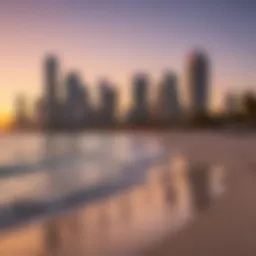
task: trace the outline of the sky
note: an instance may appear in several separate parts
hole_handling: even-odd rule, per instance
[[[254,89],[256,85],[256,35],[255,31],[256,17],[256,2],[247,0],[241,1],[182,0],[178,1],[154,0],[83,0],[63,1],[33,0],[2,0],[0,4],[0,111],[0,120],[9,116],[13,109],[13,101],[17,95],[24,94],[30,103],[42,94],[43,86],[43,68],[42,63],[46,55],[53,53],[59,57],[63,78],[68,71],[79,70],[84,81],[91,89],[95,96],[97,80],[103,77],[108,77],[117,87],[121,94],[121,106],[128,106],[130,101],[129,94],[132,73],[139,71],[146,72],[151,75],[152,87],[156,87],[163,72],[167,69],[176,72],[179,77],[179,85],[182,96],[185,97],[185,84],[187,56],[194,49],[202,49],[207,52],[211,61],[211,105],[216,108],[221,106],[226,91],[239,92],[248,88]]]

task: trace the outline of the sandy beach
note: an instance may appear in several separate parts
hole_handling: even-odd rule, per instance
[[[233,255],[256,255],[256,203],[255,199],[256,191],[256,160],[255,156],[256,148],[256,135],[221,135],[208,133],[206,134],[178,134],[168,135],[169,141],[176,149],[197,161],[208,161],[222,164],[226,167],[228,174],[226,181],[227,183],[227,190],[224,196],[214,205],[201,214],[192,224],[185,227],[183,231],[171,235],[164,239],[158,246],[146,251],[145,255],[176,255],[180,256],[195,255],[222,256]]]
[[[106,201],[100,202],[85,209],[62,215],[57,219],[42,223],[33,223],[23,228],[9,232],[0,233],[0,255],[7,256],[22,255],[26,256],[71,255],[138,255],[138,251],[134,252],[131,246],[141,246],[143,240],[148,234],[153,236],[146,239],[144,244],[139,251],[144,255],[210,255],[226,256],[231,255],[256,255],[256,205],[255,201],[256,189],[256,160],[255,156],[256,148],[256,136],[252,134],[223,134],[211,132],[172,132],[174,133],[148,134],[168,147],[171,155],[181,155],[189,162],[210,164],[224,167],[226,171],[225,181],[225,192],[218,200],[201,211],[187,224],[176,232],[169,232],[167,228],[170,222],[176,222],[181,217],[174,219],[166,210],[161,188],[149,183],[132,190]],[[56,226],[61,240],[61,248],[54,253],[48,253],[45,230],[55,230],[50,236],[54,235]],[[83,251],[86,243],[93,251]],[[132,216],[127,218],[127,208]],[[50,239],[50,246],[56,246],[51,244],[55,240]],[[113,237],[109,236],[107,232],[112,232]],[[101,250],[93,250],[97,247],[102,247]],[[156,240],[157,232],[161,235]],[[93,224],[97,220],[97,225]],[[111,243],[114,247],[110,248]]]

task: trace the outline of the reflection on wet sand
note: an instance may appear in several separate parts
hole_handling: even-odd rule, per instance
[[[135,254],[161,239],[168,233],[177,231],[196,217],[198,212],[208,208],[212,202],[224,192],[224,168],[220,166],[211,166],[204,164],[191,163],[180,157],[172,157],[170,161],[154,168],[146,172],[145,182],[134,186],[101,200],[86,205],[82,208],[55,218],[19,231],[12,234],[8,234],[0,236],[0,255],[24,255],[29,256],[42,255],[118,255]]]

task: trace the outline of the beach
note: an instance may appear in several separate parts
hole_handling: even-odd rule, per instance
[[[256,160],[254,156],[256,151],[256,136],[252,134],[238,134],[210,132],[183,132],[155,134],[151,132],[147,134],[151,139],[151,144],[156,141],[164,146],[165,150],[169,151],[171,157],[176,156],[183,157],[188,163],[192,162],[200,165],[217,166],[225,169],[224,192],[216,201],[209,203],[194,215],[195,207],[192,202],[188,190],[187,176],[182,177],[182,182],[178,184],[179,198],[177,205],[174,201],[174,206],[178,209],[178,213],[169,212],[173,208],[166,204],[166,200],[163,194],[163,186],[153,181],[148,181],[130,189],[112,196],[108,199],[97,201],[85,207],[79,207],[68,212],[64,212],[58,216],[38,222],[32,222],[19,228],[0,233],[0,255],[6,256],[19,255],[31,256],[38,255],[105,255],[109,253],[113,255],[225,255],[256,255],[256,206],[255,201],[256,183]],[[177,224],[174,232],[174,225]]]
[[[201,214],[192,224],[188,226],[182,231],[167,237],[155,247],[146,251],[145,255],[177,255],[181,256],[190,255],[216,255],[220,256],[233,255],[256,255],[256,205],[255,201],[256,189],[256,160],[255,156],[256,148],[256,137],[253,135],[217,135],[201,134],[190,136],[192,135],[183,135],[181,139],[181,135],[170,136],[170,141],[177,144],[178,147],[189,156],[199,161],[211,161],[225,165],[228,173],[227,177],[227,190],[224,196],[214,205]]]

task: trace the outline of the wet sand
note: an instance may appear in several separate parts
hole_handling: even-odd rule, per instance
[[[225,166],[228,173],[225,180],[227,189],[224,195],[213,204],[199,213],[191,222],[175,232],[171,231],[157,239],[152,239],[152,243],[145,243],[147,249],[142,251],[144,255],[210,255],[233,255],[256,255],[256,159],[255,155],[256,149],[256,136],[252,135],[248,136],[226,135],[207,132],[203,133],[174,133],[170,134],[164,133],[157,135],[161,141],[170,147],[170,154],[184,155],[186,159],[194,162]],[[120,238],[119,245],[123,242],[125,246],[107,252],[103,246],[101,251],[95,250],[94,246],[99,246],[99,241],[102,242],[102,246],[107,242],[106,238],[110,239],[104,230],[109,229],[109,224],[104,214],[97,209],[103,205],[97,204],[84,211],[80,211],[58,218],[57,222],[53,220],[48,223],[31,224],[29,227],[0,235],[0,255],[6,256],[65,255],[135,255],[133,250],[129,250],[129,245],[120,234],[120,224],[117,225],[117,230],[112,226],[115,237]],[[115,215],[117,206],[120,212],[118,219],[123,224],[127,241],[139,241],[134,232],[141,220],[146,221],[143,230],[135,233],[139,237],[143,237],[144,234],[153,233],[161,227],[167,227],[166,223],[173,220],[173,216],[165,215],[162,207],[164,199],[161,195],[161,191],[151,183],[150,187],[146,186],[130,192],[128,202],[126,195],[124,201],[117,198],[118,203],[111,204],[110,213],[112,222],[117,224]],[[131,227],[131,220],[126,216],[128,203],[133,202],[133,224]],[[154,204],[148,205],[148,199],[149,188],[158,189],[152,193]],[[58,225],[61,239],[55,239],[55,225]],[[97,225],[104,231],[96,231],[94,221],[96,216],[99,221]],[[83,251],[85,242],[90,245],[93,251]],[[62,249],[55,251],[54,247],[60,247],[59,241]],[[76,219],[80,220],[80,224],[76,225]],[[113,238],[114,245],[119,241]],[[47,237],[46,228],[50,232]],[[151,228],[147,223],[154,224]],[[95,235],[100,240],[94,240]],[[126,231],[129,226],[131,232]],[[75,230],[70,228],[75,225]],[[51,243],[46,243],[49,238]],[[180,206],[184,207],[182,201]],[[98,234],[93,235],[92,231]],[[155,217],[160,215],[162,218]]]
[[[185,256],[189,255],[206,256],[225,256],[230,255],[235,256],[248,255],[256,256],[256,156],[256,135],[225,135],[211,134],[207,133],[202,135],[196,134],[192,136],[188,134],[177,134],[169,135],[169,142],[178,150],[197,161],[207,161],[219,163],[225,165],[229,173],[226,180],[228,189],[222,199],[204,212],[192,224],[187,226],[180,232],[170,235],[157,245],[157,246],[146,251],[145,255],[168,255]]]

